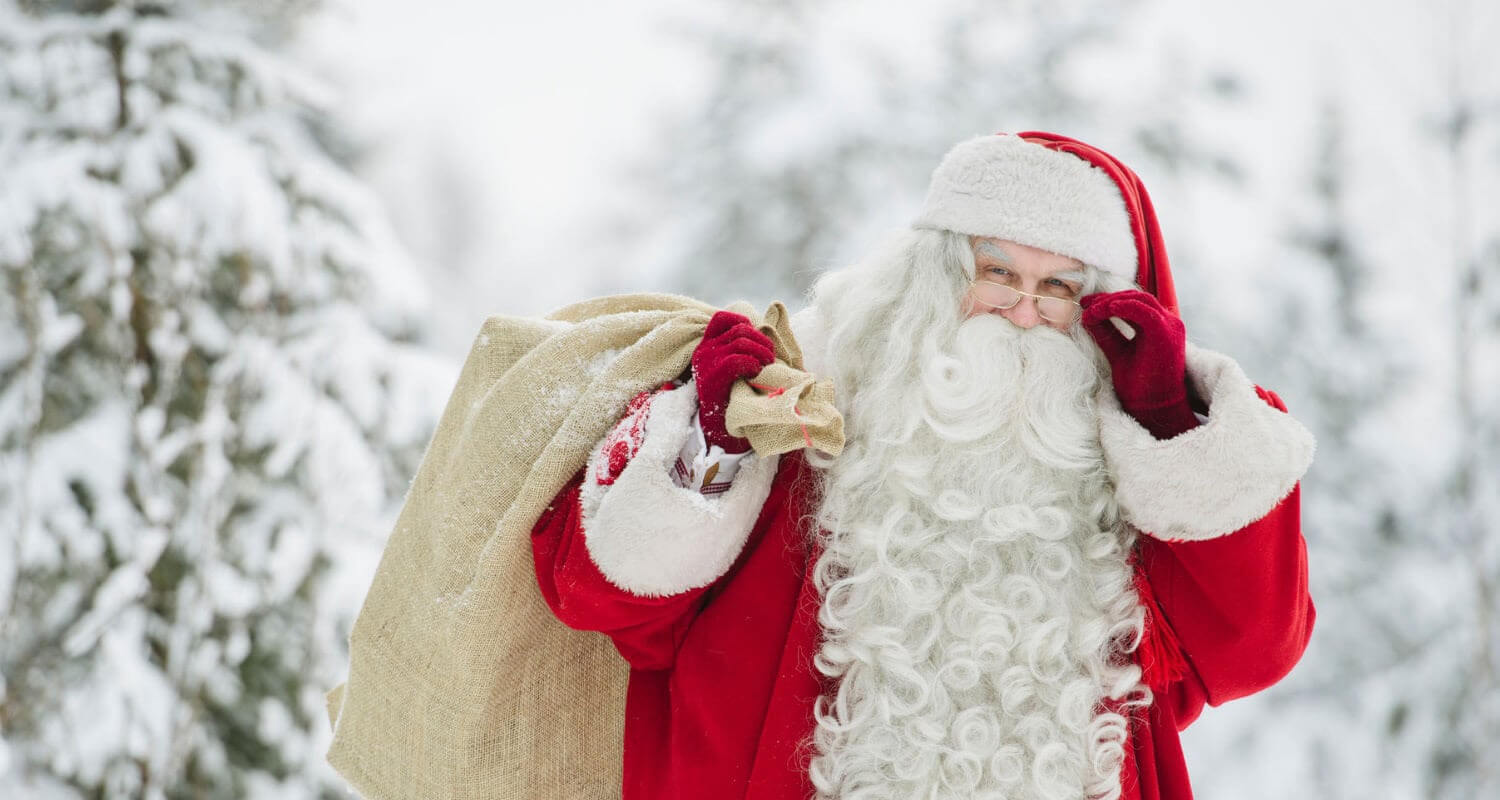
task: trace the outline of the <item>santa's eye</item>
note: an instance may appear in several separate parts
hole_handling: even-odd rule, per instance
[[[1049,278],[1044,282],[1047,287],[1054,290],[1071,295],[1077,295],[1078,289],[1064,280],[1057,278]]]
[[[1007,277],[1011,274],[1008,269],[996,266],[991,266],[984,269],[987,274],[999,277]]]

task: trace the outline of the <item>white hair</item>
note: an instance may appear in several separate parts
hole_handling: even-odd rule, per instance
[[[1068,334],[1043,326],[1025,331],[990,313],[963,320],[958,310],[974,266],[967,236],[925,229],[905,234],[866,263],[828,274],[814,287],[814,304],[827,333],[825,356],[846,424],[846,450],[836,459],[809,457],[822,476],[816,520],[823,551],[815,568],[825,638],[815,659],[819,671],[838,682],[835,693],[818,701],[810,776],[820,798],[990,797],[1035,798],[1118,798],[1129,714],[1152,700],[1128,654],[1139,644],[1144,620],[1126,557],[1135,535],[1120,519],[1101,456],[1094,399],[1105,362],[1078,325]]]

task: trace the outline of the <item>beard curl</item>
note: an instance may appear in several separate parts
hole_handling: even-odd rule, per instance
[[[823,798],[991,797],[1020,798],[1116,798],[1127,739],[1126,717],[1101,705],[1108,698],[1124,713],[1151,702],[1138,668],[1123,656],[1140,640],[1142,616],[1125,556],[1135,535],[1120,521],[1101,456],[1093,397],[1101,379],[1101,360],[1087,336],[1042,327],[1024,331],[994,315],[957,319],[964,279],[952,275],[953,242],[923,231],[862,270],[858,286],[821,285],[817,301],[829,324],[828,363],[833,364],[848,436],[842,456],[819,463],[821,497],[816,516],[823,550],[815,569],[825,638],[814,663],[838,688],[817,707],[810,776]],[[886,298],[893,284],[906,293]]]

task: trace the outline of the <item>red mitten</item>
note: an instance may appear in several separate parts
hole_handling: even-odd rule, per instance
[[[735,380],[752,378],[774,360],[774,343],[753,326],[746,316],[727,311],[719,311],[709,320],[704,337],[692,355],[692,368],[699,399],[699,419],[708,445],[719,445],[726,453],[741,453],[751,449],[748,440],[730,435],[725,428],[725,416],[731,388]]]
[[[1189,405],[1185,365],[1185,329],[1180,319],[1165,310],[1154,296],[1139,289],[1085,296],[1081,301],[1083,308],[1082,323],[1110,363],[1114,389],[1123,409],[1158,439],[1169,439],[1200,424]],[[1111,319],[1117,318],[1134,332],[1129,339]]]

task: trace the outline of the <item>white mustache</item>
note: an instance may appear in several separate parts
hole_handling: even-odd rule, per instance
[[[1097,429],[1093,396],[1101,377],[1087,339],[1044,326],[1024,330],[995,315],[980,315],[961,323],[948,347],[940,349],[923,368],[920,378],[924,405],[923,421],[940,437],[952,442],[975,443],[991,438],[995,447],[1021,446],[1033,457],[1057,469],[1085,469],[1098,457],[1095,449],[1077,446],[1078,436],[1056,437],[1054,430],[1076,431],[1081,426]],[[1016,419],[1028,424],[1014,425]]]

